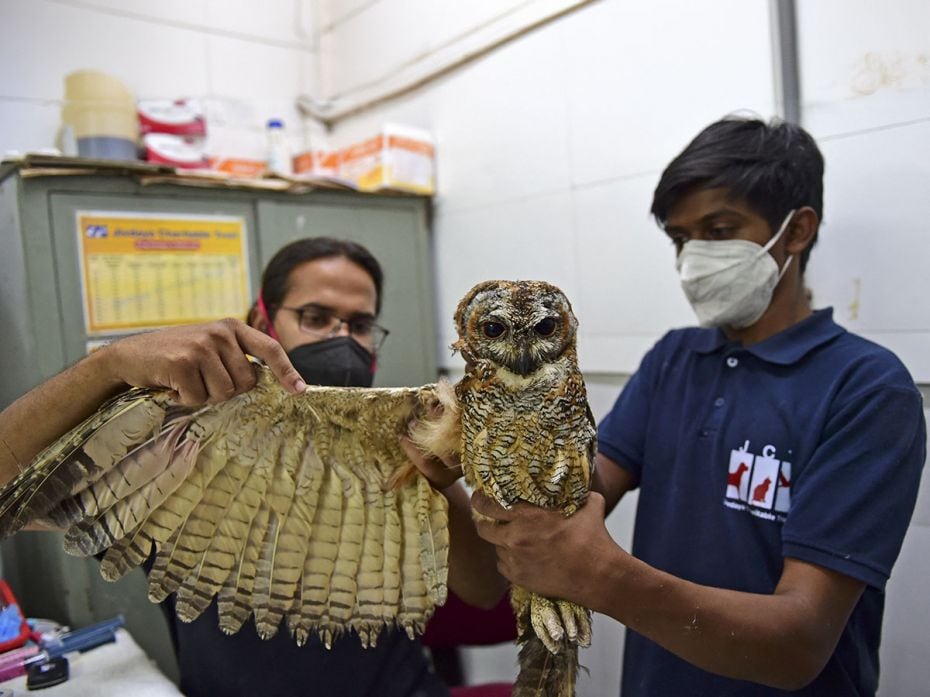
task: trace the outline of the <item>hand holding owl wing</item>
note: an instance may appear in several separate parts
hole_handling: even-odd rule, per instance
[[[217,597],[223,631],[236,632],[253,612],[260,636],[272,637],[283,618],[299,644],[316,631],[327,644],[339,633],[353,628],[367,645],[385,624],[403,626],[411,635],[422,630],[435,605],[445,601],[448,540],[446,501],[419,475],[393,490],[385,484],[407,461],[397,440],[409,421],[435,401],[434,387],[384,389],[310,388],[303,395],[289,396],[266,368],[256,367],[257,387],[218,405],[195,408],[178,406],[164,391],[133,389],[116,398],[38,456],[24,472],[0,491],[0,536],[8,536],[35,519],[48,519],[67,530],[64,547],[71,553],[86,555],[104,552],[100,573],[112,581],[147,559],[153,546],[157,553],[149,577],[149,596],[156,602],[176,591],[180,619],[192,621]]]

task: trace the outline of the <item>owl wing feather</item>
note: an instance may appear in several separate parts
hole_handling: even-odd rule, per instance
[[[0,536],[7,537],[32,521],[45,520],[66,528],[65,551],[82,556],[104,552],[100,573],[112,581],[146,561],[154,545],[155,559],[149,574],[149,597],[155,602],[177,592],[177,613],[183,621],[193,621],[217,597],[222,630],[237,632],[252,614],[261,637],[273,637],[283,620],[300,645],[314,632],[328,645],[342,632],[356,630],[365,645],[375,642],[384,625],[402,626],[411,636],[422,631],[435,606],[445,602],[449,539],[446,501],[421,476],[397,478],[398,470],[410,466],[397,440],[412,420],[437,402],[435,387],[377,389],[312,387],[302,396],[287,395],[267,368],[256,365],[257,387],[219,405],[190,409],[175,404],[164,391],[135,388],[117,397],[38,456],[24,472],[0,491]]]

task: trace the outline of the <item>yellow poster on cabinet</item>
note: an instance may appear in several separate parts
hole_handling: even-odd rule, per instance
[[[179,324],[207,321],[229,316],[244,317],[250,303],[249,269],[245,219],[238,217],[181,214],[174,215],[103,211],[77,211],[77,218],[85,327],[89,336],[124,333]]]

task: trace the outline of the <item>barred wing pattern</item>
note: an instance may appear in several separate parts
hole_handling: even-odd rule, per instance
[[[66,529],[65,550],[84,556],[104,552],[101,575],[114,581],[147,559],[154,544],[156,557],[149,575],[149,596],[155,603],[176,592],[179,618],[191,622],[217,597],[221,627],[227,634],[237,632],[252,613],[260,636],[271,638],[283,619],[299,645],[315,632],[328,647],[340,633],[354,629],[364,645],[374,644],[383,626],[402,626],[410,636],[421,633],[435,606],[445,603],[448,553],[447,503],[420,475],[400,479],[401,485],[389,485],[408,464],[397,439],[411,420],[436,402],[435,387],[379,389],[312,387],[302,396],[287,395],[267,368],[256,366],[258,386],[220,405],[192,409],[174,405],[165,392],[135,388],[119,396],[43,452],[21,475],[0,490],[0,537],[9,536],[31,521],[44,520]]]

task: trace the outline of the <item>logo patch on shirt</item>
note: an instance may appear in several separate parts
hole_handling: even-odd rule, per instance
[[[731,450],[724,503],[728,508],[747,511],[751,514],[769,520],[784,521],[790,508],[791,486],[791,463],[777,458],[777,449],[772,445],[765,445],[759,454],[755,454],[750,451],[750,443],[747,439],[740,448]]]

